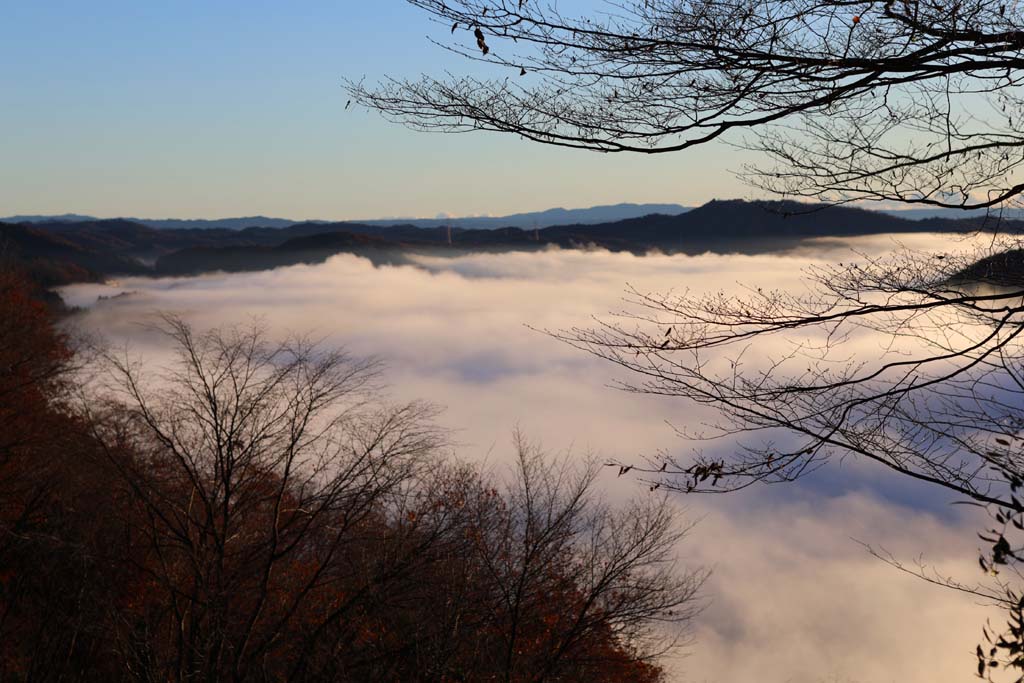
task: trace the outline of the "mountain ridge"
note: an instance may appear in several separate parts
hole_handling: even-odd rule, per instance
[[[541,228],[564,223],[600,223],[657,213],[676,214],[686,212],[689,208],[677,204],[637,203],[620,203],[572,209],[554,208],[533,212],[518,213],[505,216],[480,216],[429,218],[384,218],[335,221],[314,219],[298,220],[263,216],[235,217],[219,219],[155,219],[124,217],[105,219],[81,214],[41,215],[19,215],[0,218],[0,222],[15,223],[91,222],[105,220],[127,220],[149,227],[161,229],[223,229],[240,230],[251,227],[270,228],[283,228],[301,224],[350,222],[371,225],[384,225],[405,224],[423,228],[449,226],[470,229],[483,229],[513,226],[527,228]]]
[[[599,224],[567,224],[529,230],[511,226],[495,229],[418,227],[410,224],[379,225],[347,222],[304,222],[281,228],[251,227],[240,230],[221,228],[156,229],[124,219],[0,224],[0,251],[29,269],[42,269],[50,285],[120,274],[182,276],[218,270],[231,271],[260,270],[301,263],[319,263],[336,253],[354,253],[371,259],[375,263],[408,263],[408,252],[424,252],[447,255],[478,251],[526,251],[550,248],[600,248],[642,255],[654,251],[669,253],[769,253],[788,249],[810,238],[847,237],[882,233],[963,232],[992,229],[992,222],[984,218],[910,220],[878,212],[843,206],[811,206],[790,202],[747,202],[740,200],[716,200],[680,215],[652,215]],[[1024,232],[1024,221],[1000,222],[999,230]]]
[[[590,225],[612,222],[651,215],[680,215],[696,208],[673,203],[621,203],[571,209],[557,207],[539,211],[518,213],[501,216],[478,216],[419,218],[384,218],[335,220],[278,218],[261,215],[215,219],[178,219],[172,218],[154,219],[127,217],[105,218],[73,213],[53,215],[18,215],[0,218],[1,223],[52,223],[93,222],[107,220],[125,220],[158,229],[216,229],[243,230],[251,227],[280,229],[297,225],[349,223],[383,226],[403,224],[423,228],[453,227],[467,229],[494,229],[506,227],[518,227],[525,230],[571,224]],[[846,206],[909,220],[952,220],[985,218],[989,220],[1024,220],[1024,208],[1010,208],[1003,210],[965,210],[938,208],[875,209],[865,206]],[[771,203],[775,200],[766,200],[752,203]],[[817,205],[799,204],[806,209]],[[744,201],[740,200],[710,200],[714,201]]]

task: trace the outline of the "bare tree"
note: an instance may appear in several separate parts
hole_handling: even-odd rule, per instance
[[[605,152],[668,153],[722,139],[767,153],[768,162],[745,170],[750,181],[773,192],[837,202],[868,199],[957,208],[995,207],[1022,193],[1024,183],[1013,175],[1024,160],[1020,84],[1024,38],[1024,11],[1018,3],[991,0],[871,2],[743,0],[638,0],[606,3],[605,10],[578,17],[562,15],[555,4],[528,0],[408,0],[444,26],[445,47],[468,59],[490,63],[499,73],[494,80],[465,75],[413,80],[388,79],[374,86],[348,82],[354,100],[417,129],[449,131],[486,130],[513,133],[540,143]]]
[[[630,310],[595,327],[557,333],[563,340],[627,369],[636,380],[620,385],[630,391],[678,398],[709,408],[710,417],[699,427],[680,426],[680,434],[704,444],[692,459],[664,454],[642,463],[622,463],[657,488],[689,493],[734,491],[758,483],[790,482],[841,456],[865,459],[949,493],[953,500],[987,508],[995,525],[982,535],[990,550],[979,559],[989,581],[978,583],[938,575],[887,556],[892,564],[938,583],[988,599],[1010,611],[1009,629],[978,652],[981,674],[1001,663],[1024,671],[1023,590],[1019,565],[1024,544],[1024,415],[1024,287],[1020,277],[1024,252],[1004,249],[1013,239],[1005,238],[956,254],[918,254],[910,252],[811,269],[806,289],[798,293],[752,288],[736,296],[722,293],[666,295],[633,291]]]
[[[432,680],[476,680],[527,681],[587,680],[601,683],[625,680],[653,683],[662,680],[661,658],[681,651],[689,642],[689,627],[702,606],[698,592],[708,572],[681,567],[678,544],[688,531],[667,499],[640,499],[627,506],[610,506],[593,491],[597,472],[593,464],[554,458],[516,434],[516,459],[508,477],[493,477],[468,468],[449,472],[432,487],[431,503],[417,506],[413,524],[425,524],[437,508],[458,512],[457,530],[429,552],[445,557],[416,576],[417,587],[406,600],[396,602],[382,622],[404,613],[416,626],[417,637],[390,647],[381,642],[383,661],[396,664],[403,649],[413,649],[417,675]],[[388,678],[401,668],[373,670],[376,678]]]
[[[109,601],[107,615],[92,619],[107,626],[108,647],[130,678],[150,680],[354,680],[659,681],[659,658],[686,643],[686,628],[699,608],[698,591],[706,573],[677,567],[675,546],[687,531],[666,499],[613,509],[594,496],[595,468],[556,463],[520,437],[518,467],[506,483],[443,457],[444,434],[433,423],[434,408],[421,403],[387,406],[379,399],[379,366],[299,339],[272,344],[260,328],[196,332],[180,319],[168,317],[159,325],[176,357],[161,373],[119,354],[106,357],[111,378],[88,392],[84,409],[98,453],[90,461],[110,482],[108,502],[118,510],[112,549],[86,547],[86,552],[121,566],[123,597]]]
[[[394,498],[434,459],[442,434],[429,422],[434,409],[420,403],[388,408],[369,402],[379,367],[299,340],[273,345],[258,328],[198,334],[178,318],[166,318],[164,326],[178,359],[165,374],[148,383],[137,365],[110,356],[115,379],[106,416],[94,416],[97,440],[130,488],[130,506],[135,509],[142,556],[136,559],[153,573],[155,602],[145,608],[166,614],[154,623],[175,635],[165,640],[126,634],[124,655],[142,671],[163,671],[173,679],[277,677],[300,674],[310,652],[332,624],[352,615],[415,560],[416,544],[406,544],[402,553],[374,553],[374,563],[360,563],[368,543],[390,543],[389,530],[381,522]],[[282,632],[301,633],[302,638],[281,638]],[[121,456],[126,447],[135,457]]]
[[[651,0],[607,3],[605,11],[578,17],[562,14],[554,3],[512,0],[409,0],[445,28],[445,48],[499,71],[496,79],[456,76],[348,84],[355,101],[420,130],[507,132],[540,143],[602,152],[671,153],[715,141],[730,142],[761,153],[764,161],[743,170],[750,183],[774,193],[835,203],[868,200],[962,209],[1004,207],[1024,192],[1018,170],[1024,159],[1020,83],[1024,42],[1024,7],[1000,1]],[[867,459],[990,510],[994,527],[983,535],[990,551],[980,559],[988,584],[966,584],[896,564],[945,585],[991,599],[1010,611],[1007,630],[978,651],[980,676],[1003,665],[1024,672],[1024,596],[1018,571],[1024,541],[1012,542],[1024,528],[1024,419],[1021,414],[1024,378],[1022,254],[1018,240],[997,238],[983,250],[932,257],[907,253],[814,271],[809,291],[797,293],[752,289],[745,296],[632,293],[634,306],[625,317],[556,335],[635,373],[628,390],[684,399],[708,407],[713,416],[704,431],[680,430],[686,437],[727,438],[730,445],[686,461],[669,457],[618,466],[644,473],[651,487],[690,492],[736,490],[754,483],[790,482],[839,455]]]
[[[635,662],[651,665],[686,642],[686,628],[699,610],[698,592],[707,574],[703,571],[679,571],[676,552],[688,528],[680,525],[677,514],[664,498],[638,501],[617,510],[594,496],[593,485],[599,469],[591,463],[582,467],[567,460],[554,461],[517,432],[515,474],[507,488],[506,504],[497,509],[482,509],[477,526],[481,531],[478,555],[487,582],[493,584],[495,603],[491,609],[500,632],[498,657],[505,680],[541,681],[550,679],[595,680],[641,680],[651,675]],[[633,657],[627,660],[613,650],[593,646],[608,641],[609,634],[632,647]]]

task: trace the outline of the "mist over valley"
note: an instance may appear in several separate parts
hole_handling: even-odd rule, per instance
[[[360,356],[384,359],[388,392],[394,400],[427,399],[444,407],[440,423],[451,431],[455,456],[503,472],[513,454],[511,434],[516,427],[553,450],[603,462],[636,462],[664,451],[685,459],[693,452],[732,448],[730,444],[689,442],[676,432],[714,419],[713,412],[665,398],[627,393],[613,387],[626,374],[543,333],[592,324],[630,306],[627,286],[638,292],[693,290],[739,292],[747,285],[802,291],[807,267],[886,255],[898,246],[928,253],[950,254],[967,246],[960,236],[924,233],[803,240],[780,254],[637,254],[600,248],[482,251],[475,253],[409,250],[399,262],[343,252],[322,261],[247,273],[215,273],[186,277],[121,277],[115,282],[73,285],[59,290],[66,303],[77,311],[66,324],[128,349],[147,365],[161,365],[166,341],[150,329],[158,314],[177,314],[200,330],[258,321],[276,335],[307,334]],[[707,563],[715,568],[704,613],[689,657],[669,664],[675,681],[754,680],[766,665],[783,680],[816,682],[824,671],[838,680],[952,681],[985,610],[967,597],[933,589],[871,557],[853,538],[881,546],[903,557],[922,556],[950,573],[970,571],[971,532],[978,518],[923,487],[892,480],[878,467],[848,462],[785,488],[761,487],[728,497],[672,496],[699,525],[678,551],[686,566]],[[651,495],[646,476],[616,476],[617,467],[605,467],[598,483],[603,495],[620,502],[636,495]],[[937,647],[928,662],[908,661],[901,650],[909,632]],[[747,360],[752,369],[786,351],[763,346]],[[868,337],[858,343],[870,353],[884,340]],[[898,526],[887,522],[894,514],[905,521]]]

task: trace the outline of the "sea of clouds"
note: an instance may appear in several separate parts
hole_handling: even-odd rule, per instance
[[[680,439],[673,427],[695,424],[711,414],[679,400],[626,393],[610,387],[623,371],[537,331],[593,325],[593,317],[624,309],[627,284],[641,292],[735,290],[744,285],[797,289],[804,286],[802,270],[811,264],[852,258],[851,247],[865,254],[881,254],[898,246],[890,236],[843,241],[817,241],[780,255],[637,256],[599,251],[481,254],[451,258],[418,256],[413,266],[375,268],[366,260],[341,254],[317,266],[298,266],[265,272],[172,279],[128,279],[104,285],[76,285],[62,291],[68,303],[85,308],[71,323],[142,356],[160,357],[165,342],[146,327],[161,312],[178,314],[200,329],[261,320],[273,334],[304,333],[360,355],[386,360],[388,391],[395,400],[426,399],[446,408],[440,421],[452,431],[456,455],[499,471],[511,452],[511,431],[517,427],[550,450],[627,461],[664,451],[683,455],[694,447]],[[848,459],[793,485],[754,488],[723,496],[674,497],[699,523],[679,550],[681,563],[711,566],[715,571],[706,591],[709,606],[697,623],[688,657],[670,663],[675,681],[897,682],[901,683],[960,681],[970,677],[982,624],[991,611],[970,598],[902,574],[871,556],[858,541],[870,543],[911,561],[920,556],[946,573],[976,579],[979,520],[946,495]],[[612,499],[651,494],[645,485],[608,467],[600,481]],[[910,248],[943,249],[943,237],[922,235],[901,238]]]

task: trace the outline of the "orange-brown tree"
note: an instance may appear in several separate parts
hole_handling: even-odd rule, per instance
[[[114,507],[118,485],[98,469],[83,421],[70,408],[72,385],[70,374],[77,362],[65,335],[56,329],[46,307],[36,299],[38,290],[28,279],[10,269],[0,273],[0,643],[0,678],[15,680],[49,680],[104,677],[116,671],[104,657],[108,606],[119,597],[124,573],[118,553],[124,528]]]

